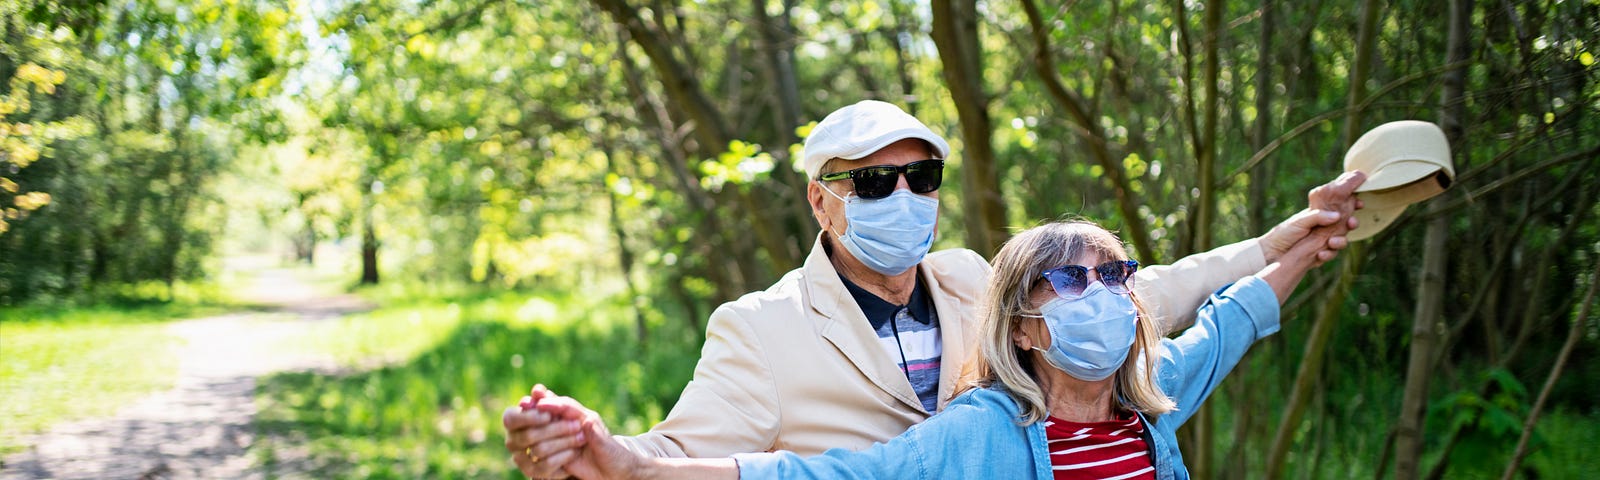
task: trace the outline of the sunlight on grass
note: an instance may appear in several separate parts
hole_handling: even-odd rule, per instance
[[[453,304],[386,309],[354,315],[309,327],[300,338],[286,339],[278,348],[285,352],[324,354],[347,366],[372,366],[409,361],[420,352],[433,348],[460,324],[461,316],[460,306]]]
[[[41,300],[14,307],[0,307],[0,454],[23,449],[22,438],[61,422],[113,414],[118,405],[173,386],[177,374],[176,339],[166,331],[168,321],[212,315],[239,308],[224,285],[178,282],[170,289],[161,281],[105,287],[80,297]]]
[[[0,452],[9,453],[23,447],[21,436],[36,433],[59,422],[110,414],[118,406],[151,392],[171,387],[176,378],[177,360],[172,348],[177,340],[167,333],[165,324],[152,321],[126,324],[91,323],[85,320],[64,325],[0,323],[0,337],[4,352],[0,357],[0,417]]]

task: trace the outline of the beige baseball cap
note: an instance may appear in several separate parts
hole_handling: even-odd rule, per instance
[[[1345,171],[1362,171],[1368,178],[1356,191],[1365,206],[1355,212],[1360,227],[1351,231],[1347,237],[1351,241],[1363,240],[1379,233],[1401,215],[1409,205],[1434,197],[1450,187],[1454,178],[1454,169],[1448,142],[1442,130],[1435,124],[1422,121],[1406,120],[1382,124],[1362,135],[1347,152],[1344,161]]]
[[[892,104],[874,100],[865,100],[839,109],[829,114],[811,130],[804,143],[803,152],[803,166],[809,179],[816,179],[825,163],[832,158],[855,160],[871,154],[897,141],[908,138],[917,138],[927,141],[934,149],[939,158],[948,158],[949,146],[947,142],[914,117]]]

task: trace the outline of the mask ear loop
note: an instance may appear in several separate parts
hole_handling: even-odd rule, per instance
[[[834,192],[825,184],[820,180],[816,180],[816,182],[820,188],[829,194],[838,199],[843,203],[847,205],[850,203],[850,200]],[[842,239],[844,236],[831,228],[828,229],[829,233],[834,233],[836,237]],[[855,196],[854,191],[850,195]]]

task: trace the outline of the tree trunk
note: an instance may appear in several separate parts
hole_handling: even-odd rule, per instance
[[[1425,235],[1422,271],[1412,329],[1411,348],[1401,406],[1395,432],[1395,479],[1416,479],[1422,453],[1423,427],[1430,380],[1433,375],[1432,364],[1440,333],[1437,326],[1442,322],[1446,286],[1445,269],[1448,258],[1449,217],[1442,214],[1446,197],[1441,196],[1427,203],[1430,217]],[[1452,152],[1462,152],[1463,130],[1465,69],[1452,69],[1444,74],[1444,84],[1440,100],[1440,124],[1448,139]],[[1468,44],[1467,28],[1472,7],[1471,0],[1455,0],[1450,3],[1450,20],[1445,63],[1450,64],[1466,59]]]
[[[977,26],[979,19],[975,0],[933,0],[932,5],[932,36],[943,66],[942,73],[949,89],[960,120],[963,144],[961,166],[964,195],[962,206],[966,224],[967,246],[986,257],[994,254],[1007,237],[1005,208],[1000,190],[992,140],[992,122],[988,111],[989,99],[984,91],[982,55]]]
[[[1250,150],[1257,153],[1267,144],[1272,124],[1273,62],[1273,39],[1276,27],[1274,15],[1277,9],[1274,0],[1261,0],[1259,8],[1261,12],[1258,40],[1253,103],[1256,115],[1250,127]],[[1232,418],[1235,423],[1232,436],[1234,440],[1228,448],[1222,477],[1238,477],[1247,474],[1246,452],[1250,450],[1245,441],[1255,425],[1255,411],[1260,408],[1248,392],[1249,386],[1239,380],[1233,380],[1229,395],[1234,398]],[[1261,162],[1249,171],[1248,208],[1249,233],[1258,234],[1266,231],[1269,208],[1267,186],[1272,180],[1271,163]],[[1281,347],[1283,335],[1278,335],[1267,345],[1269,356],[1275,356]]]
[[[307,224],[304,230],[304,241],[303,251],[299,252],[299,260],[309,266],[314,264],[315,250],[318,240],[317,233],[313,223],[308,218]]]
[[[689,250],[709,250],[727,253],[724,255],[699,255],[706,263],[704,273],[715,287],[717,302],[730,300],[751,289],[732,279],[739,271],[738,261],[753,254],[743,251],[727,236],[718,233],[726,231],[712,196],[698,185],[698,179],[690,170],[686,156],[676,138],[677,127],[668,113],[666,105],[645,88],[642,72],[622,48],[617,50],[616,58],[622,69],[624,82],[633,99],[641,122],[654,133],[668,176],[672,178],[674,186],[690,206],[697,228],[711,234],[695,238],[702,240],[690,246]],[[627,32],[619,24],[619,39],[626,42]]]
[[[1203,113],[1204,123],[1190,128],[1203,129],[1194,146],[1197,164],[1197,184],[1200,194],[1194,228],[1193,252],[1209,251],[1214,243],[1213,226],[1217,213],[1215,171],[1218,148],[1217,141],[1219,126],[1219,88],[1220,62],[1218,38],[1221,34],[1221,18],[1224,2],[1213,2],[1205,5],[1203,42],[1205,58]],[[1189,425],[1192,471],[1199,480],[1209,478],[1214,474],[1213,445],[1214,416],[1212,404],[1206,403],[1201,406]],[[1180,17],[1178,21],[1186,21]]]
[[[632,275],[634,259],[634,255],[627,243],[627,237],[619,210],[616,189],[607,184],[606,195],[609,217],[608,222],[616,241],[619,265],[626,288],[630,309],[633,314],[636,331],[636,338],[641,346],[648,345],[648,326],[640,307],[640,294]],[[614,159],[615,154],[603,131],[596,134],[594,139],[604,158],[607,172],[618,172]]]
[[[650,59],[650,66],[660,78],[662,86],[675,111],[683,112],[693,124],[692,134],[697,143],[685,149],[709,157],[725,150],[734,138],[725,115],[718,110],[689,66],[673,54],[673,47],[683,44],[653,22],[647,22],[627,0],[592,0],[595,4],[608,13],[614,21]],[[789,238],[782,226],[793,224],[788,218],[797,210],[793,208],[773,209],[767,194],[761,193],[742,193],[733,196],[735,217],[748,223],[749,227],[745,232],[753,235],[760,246],[768,255],[768,267],[773,271],[786,271],[800,264],[804,254]],[[763,279],[750,278],[758,257],[752,253],[736,257],[749,264],[741,268],[739,284],[744,292],[758,287]],[[737,244],[746,240],[735,238],[730,243]],[[774,179],[783,179],[783,174],[775,174]],[[770,215],[772,211],[785,212],[778,215]],[[786,189],[797,194],[798,188]],[[708,215],[717,215],[715,211],[707,211]]]
[[[1068,89],[1061,80],[1050,49],[1049,34],[1035,0],[1023,0],[1022,5],[1028,17],[1034,43],[1034,60],[1035,72],[1041,79],[1052,102],[1067,113],[1077,134],[1083,140],[1091,155],[1104,171],[1107,179],[1111,182],[1118,209],[1124,220],[1122,231],[1126,232],[1124,238],[1133,245],[1141,260],[1154,264],[1160,263],[1146,224],[1137,211],[1143,200],[1135,197],[1130,185],[1130,181],[1121,161],[1112,155],[1109,142],[1081,94],[1077,91]]]
[[[371,193],[364,191],[362,195],[362,233],[361,250],[362,272],[359,284],[366,285],[374,285],[379,283],[378,252],[379,245],[375,231]]]
[[[917,117],[921,99],[915,94],[915,82],[912,70],[911,60],[908,49],[912,48],[913,39],[912,32],[921,30],[914,25],[908,27],[907,23],[913,22],[916,17],[903,2],[890,0],[890,8],[896,26],[887,33],[890,37],[890,44],[894,46],[896,63],[896,68],[901,90],[901,98],[909,114]]]
[[[1179,108],[1182,122],[1198,166],[1202,163],[1201,159],[1204,142],[1201,125],[1197,117],[1197,96],[1194,91],[1194,67],[1195,59],[1189,26],[1186,0],[1173,0],[1174,22],[1178,32],[1175,44],[1181,67],[1178,78],[1181,87],[1182,103]],[[1186,233],[1177,240],[1177,255],[1182,256],[1198,251],[1195,245],[1200,233],[1206,215],[1202,211],[1206,202],[1201,198],[1195,198],[1192,207],[1193,215],[1184,225]],[[1195,183],[1197,192],[1204,178],[1197,173]],[[1189,429],[1190,434],[1179,438],[1191,439],[1194,429]],[[1181,197],[1187,203],[1190,198],[1185,195]]]
[[[1372,71],[1377,41],[1378,26],[1377,21],[1383,5],[1376,0],[1363,0],[1361,10],[1362,16],[1357,39],[1355,59],[1351,67],[1347,115],[1343,130],[1343,145],[1348,148],[1364,129],[1363,119],[1364,109],[1360,107],[1366,102],[1367,96],[1366,84]],[[1342,171],[1342,155],[1328,156],[1336,163],[1331,166],[1333,171]]]
[[[1272,46],[1275,29],[1275,19],[1276,7],[1273,0],[1262,0],[1260,4],[1261,16],[1260,20],[1261,28],[1259,32],[1254,106],[1256,113],[1255,122],[1251,125],[1250,144],[1252,152],[1260,151],[1268,142],[1272,123],[1271,102],[1274,85],[1272,81],[1273,50]],[[1272,180],[1269,163],[1263,161],[1250,170],[1248,201],[1250,232],[1254,234],[1265,232],[1267,227],[1267,186]]]
[[[1221,33],[1221,19],[1224,3],[1207,4],[1204,17],[1205,33],[1203,40],[1206,63],[1204,84],[1203,127],[1199,142],[1195,146],[1198,169],[1198,186],[1201,192],[1196,225],[1195,252],[1210,250],[1214,244],[1213,226],[1217,213],[1215,179],[1216,158],[1218,154],[1219,108],[1219,77],[1221,64],[1218,43]],[[1202,128],[1201,124],[1193,128]]]
[[[1308,337],[1296,381],[1268,454],[1264,477],[1271,479],[1281,478],[1288,453],[1308,400],[1316,386],[1312,380],[1320,375],[1327,345],[1342,310],[1342,305],[1362,266],[1367,244],[1355,244],[1346,249],[1338,283],[1323,305]],[[1377,21],[1381,7],[1377,0],[1364,0],[1362,4],[1362,17],[1358,33],[1357,54],[1350,78],[1350,91],[1343,142],[1346,149],[1354,142],[1361,129],[1362,108],[1366,94],[1365,84],[1376,45]],[[1342,170],[1342,164],[1334,169]]]
[[[795,237],[806,240],[816,234],[818,227],[811,217],[809,205],[802,195],[810,179],[786,167],[792,163],[789,146],[800,142],[796,130],[803,122],[794,61],[795,35],[791,20],[791,14],[795,0],[784,0],[782,12],[775,17],[766,15],[766,0],[751,0],[752,14],[760,26],[761,42],[769,84],[778,87],[772,96],[774,127],[778,140],[776,144],[766,148],[772,156],[775,164],[771,179],[778,184],[776,202],[790,210],[785,227]],[[787,254],[797,259],[804,257],[803,247],[797,242],[786,242],[791,251]]]

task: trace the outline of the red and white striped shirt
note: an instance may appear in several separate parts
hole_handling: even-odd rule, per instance
[[[1070,422],[1051,416],[1046,421],[1046,435],[1055,480],[1099,479],[1106,480],[1155,479],[1152,455],[1142,435],[1145,427],[1139,416],[1130,412],[1112,421],[1084,423]]]

